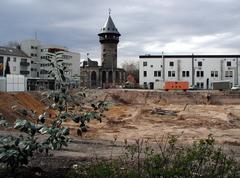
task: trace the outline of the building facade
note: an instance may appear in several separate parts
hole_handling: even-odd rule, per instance
[[[22,75],[23,75],[26,77],[30,77],[31,75],[31,58],[25,53],[21,50],[17,48],[4,47],[0,47],[0,77],[6,77],[7,74]]]
[[[229,81],[233,87],[240,84],[240,60],[239,62],[240,55],[143,55],[139,56],[140,60],[139,65],[139,77],[140,79],[139,84],[148,88],[155,89],[162,89],[164,85],[164,82],[171,81],[184,81],[189,83],[189,86],[194,86],[200,89],[212,89],[212,83],[219,81]]]
[[[25,40],[20,43],[20,47],[22,51],[23,51],[29,56],[31,56],[31,75],[28,79],[28,88],[31,90],[39,89],[39,87],[45,89],[43,88],[48,88],[52,89],[54,84],[54,79],[50,77],[49,76],[47,72],[51,70],[51,66],[48,60],[45,60],[49,57],[48,54],[50,52],[54,53],[57,52],[62,52],[62,64],[68,67],[68,73],[65,74],[66,76],[70,81],[69,82],[73,84],[71,85],[78,86],[80,82],[80,54],[78,53],[69,51],[68,48],[62,46],[56,45],[49,45],[43,44],[38,40]]]
[[[122,85],[125,81],[125,71],[122,69],[117,67],[117,46],[119,42],[119,38],[121,35],[118,31],[118,30],[115,26],[110,14],[109,14],[108,18],[98,35],[99,37],[99,41],[101,45],[101,66],[100,66],[89,59],[86,60],[84,65],[81,68],[81,78],[82,86],[85,86],[90,88],[101,87],[103,88],[114,87],[118,85]]]

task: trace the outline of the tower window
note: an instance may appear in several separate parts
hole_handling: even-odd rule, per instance
[[[231,61],[227,61],[227,66],[230,67],[231,65]]]
[[[143,66],[147,66],[147,62],[145,60],[143,63]]]
[[[174,62],[171,61],[169,64],[170,66],[174,66]]]

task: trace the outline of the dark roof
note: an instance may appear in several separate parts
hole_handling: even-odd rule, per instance
[[[111,33],[116,34],[120,36],[120,33],[119,33],[117,28],[116,28],[112,19],[110,15],[109,15],[107,20],[104,25],[101,29],[100,34]]]
[[[16,56],[19,57],[25,57],[29,58],[29,56],[22,51],[22,50],[14,48],[8,47],[4,47],[0,46],[0,55]]]
[[[163,58],[161,57],[168,58],[239,58],[240,56],[240,55],[196,55],[192,54],[194,55],[162,55],[164,56],[160,55],[140,55],[139,58]]]

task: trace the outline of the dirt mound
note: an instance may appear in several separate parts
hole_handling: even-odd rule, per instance
[[[30,111],[31,110],[36,111],[37,114],[41,114],[45,110],[46,106],[38,99],[33,96],[33,94],[28,93],[24,92],[16,93],[10,93],[0,92],[0,113],[2,113],[4,117],[8,120],[8,122],[12,123],[17,119],[22,117],[21,111],[22,111],[25,109]]]
[[[150,91],[138,90],[140,91],[132,90],[108,90],[107,92],[112,99],[113,101],[118,102],[124,104],[163,104],[163,105],[168,104],[211,104],[215,105],[232,104],[240,104],[240,92],[227,92],[211,91],[207,91],[181,92],[183,91],[178,92],[174,92],[170,91],[166,92],[162,91]]]

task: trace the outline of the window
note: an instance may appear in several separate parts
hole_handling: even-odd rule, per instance
[[[182,77],[189,77],[190,75],[189,71],[182,71]]]
[[[16,58],[13,58],[13,62],[16,62]]]
[[[196,84],[197,88],[202,89],[204,89],[204,83],[202,82],[197,82]]]
[[[202,67],[202,61],[199,61],[198,64],[199,67]]]
[[[147,77],[147,71],[144,71],[144,75],[143,73],[144,77]]]
[[[172,62],[169,62],[169,66],[174,66],[174,62],[170,61]]]
[[[147,66],[147,62],[143,62],[143,66]]]
[[[218,71],[211,71],[211,77],[218,77]]]
[[[185,77],[186,76],[186,72],[184,71],[182,71],[182,77]]]
[[[153,65],[151,65],[151,68],[153,68]]]
[[[231,61],[227,61],[227,66],[230,67],[231,65]]]
[[[196,71],[196,76],[199,77],[204,77],[204,71]]]
[[[34,49],[34,46],[31,46],[31,49]]]
[[[16,71],[16,66],[13,66],[13,71]]]
[[[225,71],[225,77],[233,77],[233,71]]]
[[[168,71],[168,77],[175,77],[175,71]]]
[[[161,71],[154,71],[154,77],[161,77]]]

